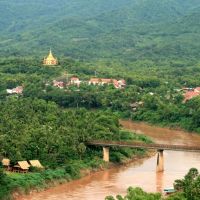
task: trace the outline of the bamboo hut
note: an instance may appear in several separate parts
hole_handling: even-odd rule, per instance
[[[2,161],[2,166],[7,170],[11,170],[10,164],[10,160],[7,158],[3,158]]]
[[[32,167],[41,168],[39,169],[44,169],[44,168],[41,164],[39,160],[29,160],[29,164],[30,163]]]
[[[30,166],[27,161],[19,161],[16,163],[18,164],[13,167],[13,172],[26,173],[28,172]]]

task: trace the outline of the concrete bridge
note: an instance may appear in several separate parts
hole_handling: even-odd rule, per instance
[[[159,144],[147,144],[136,142],[123,142],[117,141],[119,142],[109,141],[90,141],[86,143],[88,144],[86,145],[93,146],[99,146],[103,147],[103,157],[104,161],[109,162],[109,147],[121,147],[136,148],[149,149],[153,149],[157,150],[158,154],[157,155],[157,164],[156,168],[157,172],[161,172],[164,171],[164,160],[163,151],[166,150],[181,151],[200,152],[200,146],[195,146],[177,145]]]

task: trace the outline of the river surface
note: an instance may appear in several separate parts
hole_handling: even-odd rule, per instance
[[[47,190],[39,193],[34,193],[28,196],[19,198],[19,200],[104,200],[105,196],[120,194],[125,195],[126,189],[130,186],[138,186],[149,192],[162,192],[164,187],[172,187],[175,179],[182,178],[192,166],[200,170],[200,153],[190,152],[168,151],[164,151],[164,162],[165,171],[162,173],[156,173],[156,155],[147,159],[140,160],[137,164],[133,163],[129,165],[95,173],[79,180],[73,181]],[[144,123],[139,123],[128,121],[121,121],[121,123],[125,128],[137,132],[139,135],[144,133],[152,138],[157,143],[173,144],[196,145],[200,145],[200,136],[196,134],[165,128],[154,127]]]

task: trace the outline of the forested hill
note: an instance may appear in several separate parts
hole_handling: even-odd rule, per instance
[[[200,9],[200,0],[195,0],[191,1],[185,0],[96,0],[56,0],[37,0],[33,1],[25,0],[0,0],[0,56],[43,56],[51,46],[59,56],[69,56],[74,58],[95,59],[118,59],[134,61],[138,59],[150,59],[154,60],[170,58],[171,59],[180,59],[184,58],[189,59],[198,59],[200,56],[200,35],[199,37],[200,27],[199,17]]]

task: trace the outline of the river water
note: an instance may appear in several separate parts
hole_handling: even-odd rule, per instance
[[[140,160],[137,164],[133,163],[129,165],[100,172],[95,173],[79,180],[73,181],[47,190],[39,193],[34,193],[28,196],[18,198],[21,200],[104,200],[105,196],[120,194],[125,195],[126,189],[130,186],[138,186],[149,192],[162,192],[164,187],[172,187],[175,179],[182,178],[188,171],[192,167],[198,168],[200,171],[200,153],[190,152],[164,151],[164,161],[165,171],[162,173],[156,173],[156,155],[148,159]],[[124,128],[137,132],[139,135],[144,133],[152,138],[157,143],[173,144],[196,145],[200,145],[200,136],[196,134],[184,132],[185,131],[172,130],[165,128],[154,127],[144,123],[139,123],[128,121],[120,121]]]

